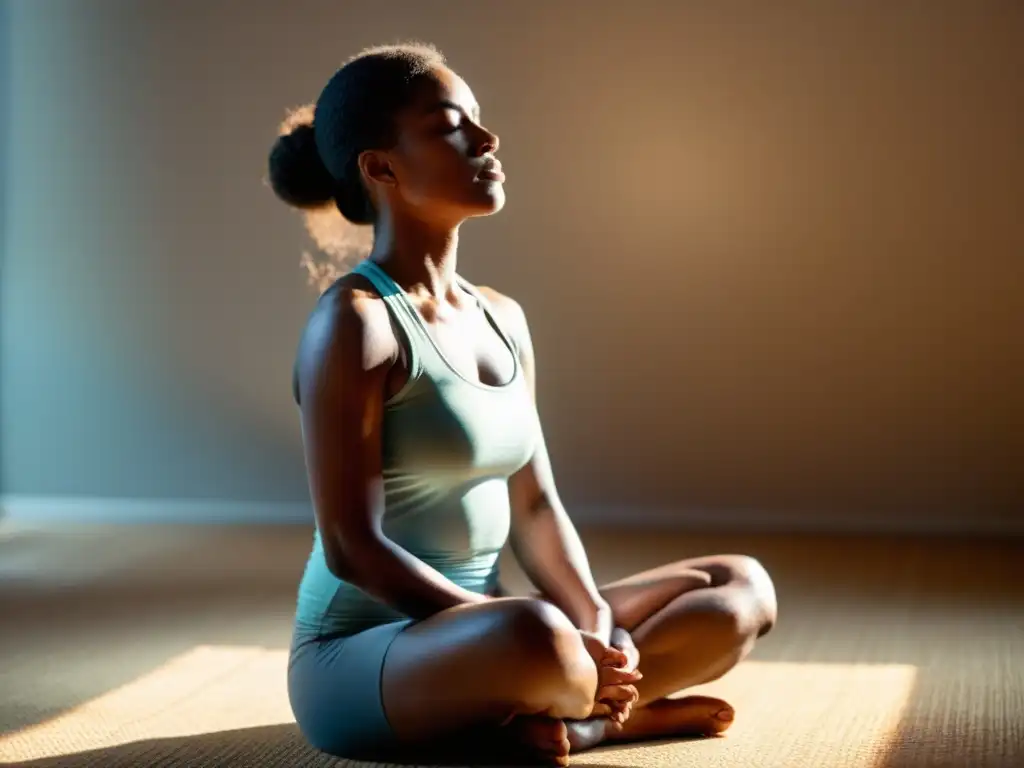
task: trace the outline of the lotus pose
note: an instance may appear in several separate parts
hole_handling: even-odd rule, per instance
[[[570,753],[610,740],[720,734],[734,721],[729,703],[708,697],[665,698],[688,687],[718,678],[739,662],[776,619],[774,584],[756,559],[742,555],[718,555],[674,562],[601,587],[595,584],[582,543],[559,497],[534,399],[537,370],[527,319],[515,299],[462,279],[457,270],[458,231],[465,220],[499,212],[505,200],[498,136],[485,127],[475,94],[432,45],[408,44],[369,49],[351,59],[331,77],[315,104],[297,113],[269,152],[269,180],[280,199],[304,211],[334,209],[355,225],[371,225],[374,236],[371,253],[322,293],[301,336],[294,375],[316,531],[299,589],[287,680],[291,705],[303,737],[324,752],[350,757],[462,744],[550,764],[566,764]],[[538,592],[531,596],[508,596],[499,581],[498,557],[507,542]]]

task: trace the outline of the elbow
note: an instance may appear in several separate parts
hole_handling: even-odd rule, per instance
[[[367,566],[367,562],[380,559],[377,555],[385,546],[378,536],[369,533],[362,535],[332,530],[321,532],[324,557],[328,570],[338,579],[360,586],[366,579],[366,575],[374,572],[373,568]]]
[[[354,570],[349,560],[342,554],[336,551],[335,548],[325,545],[323,550],[325,563],[329,571],[333,576],[342,581],[349,582],[353,581],[353,574]]]
[[[559,509],[559,503],[557,498],[553,498],[550,494],[539,491],[535,494],[525,497],[513,498],[513,512],[517,519],[523,521],[532,521],[546,514],[550,514]]]

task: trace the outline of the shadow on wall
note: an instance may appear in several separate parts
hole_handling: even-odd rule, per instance
[[[203,456],[195,454],[189,459],[195,487],[216,489],[218,498],[266,503],[285,502],[307,502],[308,496],[299,414],[294,410],[267,412],[256,402],[247,402],[242,393],[228,388],[218,389],[206,379],[188,395],[189,433],[190,439],[203,447]]]
[[[220,389],[211,381],[182,376],[163,392],[144,391],[134,387],[121,393],[116,420],[94,419],[61,448],[44,444],[27,434],[18,457],[19,487],[8,489],[3,501],[12,517],[33,523],[69,519],[81,522],[116,522],[255,523],[272,521],[312,522],[298,415],[293,411],[268,412],[255,402],[246,401],[243,393]],[[47,468],[63,465],[68,469],[58,474]]]
[[[8,118],[10,103],[10,67],[9,12],[8,3],[4,2],[0,4],[0,355],[6,346],[3,339],[6,323],[3,316],[3,307],[7,304],[4,295],[4,280],[6,268],[8,231],[7,224],[8,146]],[[4,491],[5,487],[4,468],[4,441],[0,439],[0,496]],[[0,401],[4,395],[4,366],[0,360]],[[6,514],[0,504],[0,521]],[[0,415],[4,412],[0,403]]]

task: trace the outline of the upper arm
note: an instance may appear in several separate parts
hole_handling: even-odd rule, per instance
[[[349,552],[378,534],[382,509],[381,466],[381,430],[386,376],[394,360],[396,344],[382,303],[341,284],[336,291],[324,296],[310,319],[301,341],[296,368],[296,387],[300,404],[302,433],[308,479],[317,524],[322,537],[326,559],[333,569],[345,567]]]

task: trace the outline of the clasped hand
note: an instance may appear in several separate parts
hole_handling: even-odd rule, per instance
[[[635,684],[643,677],[638,668],[639,654],[628,633],[616,627],[611,636],[611,641],[607,646],[598,636],[588,633],[581,633],[586,647],[598,668],[598,685],[591,717],[607,717],[620,724],[625,723],[631,713],[632,707],[639,697]]]

